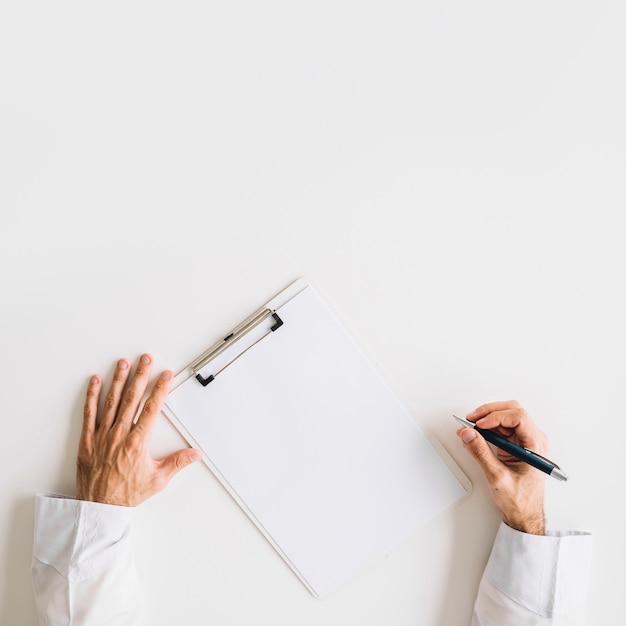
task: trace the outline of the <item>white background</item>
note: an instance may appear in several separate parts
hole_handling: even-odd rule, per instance
[[[443,442],[476,485],[471,498],[321,602],[311,596],[202,464],[187,469],[163,492],[137,510],[134,546],[150,605],[148,624],[403,625],[465,626],[469,622],[474,595],[499,520],[477,469],[458,442],[450,415],[492,400],[517,398],[551,437],[551,454],[572,477],[566,485],[549,480],[546,514],[552,528],[583,528],[596,534],[588,624],[624,624],[623,564],[625,549],[621,512],[625,362],[624,245],[626,102],[624,75],[626,10],[621,2],[370,1],[294,2],[6,2],[0,5],[0,375],[2,390],[0,450],[0,622],[6,626],[36,624],[29,578],[34,492],[72,492],[84,386],[95,371],[109,378],[116,358],[152,351],[159,367],[177,370],[299,275],[311,277],[402,396],[420,426]],[[183,441],[163,417],[154,432],[154,454],[174,451]]]

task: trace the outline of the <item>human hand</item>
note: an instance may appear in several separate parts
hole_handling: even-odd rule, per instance
[[[492,498],[502,513],[504,522],[512,528],[531,534],[543,535],[545,531],[544,504],[544,494],[545,474],[522,461],[497,448],[494,452],[482,436],[472,428],[460,428],[457,432],[465,447],[476,460],[482,469]],[[548,438],[535,424],[524,408],[516,400],[507,402],[496,402],[482,405],[466,416],[468,420],[474,422],[479,428],[492,430],[520,446],[530,449],[544,456],[548,454]]]
[[[164,371],[156,381],[138,417],[139,405],[146,391],[152,365],[152,357],[145,353],[140,359],[134,375],[130,374],[130,364],[125,358],[118,361],[111,386],[100,411],[98,405],[102,387],[102,378],[95,374],[90,380],[85,401],[83,426],[79,444],[77,462],[77,499],[126,506],[136,506],[164,488],[179,470],[202,457],[200,450],[189,448],[179,450],[160,460],[153,459],[148,451],[154,422],[165,400],[173,375],[171,371]]]

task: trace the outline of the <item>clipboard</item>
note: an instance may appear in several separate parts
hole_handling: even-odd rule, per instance
[[[204,462],[315,598],[322,598],[470,494],[471,483],[442,446],[425,435],[313,285],[302,277],[287,287],[176,375],[163,411],[189,444],[204,451]]]

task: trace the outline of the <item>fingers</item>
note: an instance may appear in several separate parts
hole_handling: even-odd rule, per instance
[[[117,416],[120,400],[126,383],[130,373],[130,363],[125,359],[120,359],[115,369],[112,383],[105,399],[102,416],[99,426],[100,430],[105,431],[109,429],[113,424]]]
[[[149,382],[153,359],[150,354],[143,354],[140,358],[134,374],[128,383],[125,390],[122,392],[116,418],[116,425],[127,432],[131,428],[132,424],[135,419],[141,401],[144,395]]]
[[[505,469],[502,463],[496,457],[483,437],[472,428],[463,428],[456,432],[463,442],[463,445],[478,463],[482,470],[488,483],[495,483]]]
[[[467,419],[476,423],[479,428],[494,430],[508,437],[516,432],[518,436],[529,436],[535,427],[534,423],[524,408],[516,401],[511,401],[507,402],[497,402],[483,405],[468,415]]]
[[[167,396],[173,375],[171,371],[165,370],[157,379],[145,403],[135,426],[135,430],[140,434],[145,437],[151,432],[156,416],[159,414]]]
[[[93,439],[97,424],[98,403],[102,384],[102,382],[99,376],[95,375],[90,378],[87,390],[83,414],[83,425],[79,445],[79,454],[82,452],[90,453],[93,447]]]
[[[160,470],[163,474],[163,478],[165,485],[178,472],[185,467],[201,459],[203,455],[200,450],[192,448],[187,448],[178,451],[171,454],[160,462]]]
[[[484,418],[490,414],[496,412],[519,409],[522,408],[518,401],[513,400],[511,401],[503,401],[484,404],[480,406],[466,416],[469,421],[476,422],[480,419]]]
[[[467,419],[476,423],[479,428],[493,430],[509,438],[514,438],[519,444],[543,453],[547,453],[548,443],[546,435],[538,428],[526,410],[516,401],[490,403],[482,405],[467,415]]]

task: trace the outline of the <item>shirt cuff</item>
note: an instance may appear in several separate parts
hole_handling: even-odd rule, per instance
[[[54,568],[63,576],[72,582],[77,582],[96,576],[109,569],[116,563],[124,562],[130,559],[131,522],[134,508],[91,502],[50,494],[37,494],[35,506],[35,533],[33,554],[36,559]]]
[[[565,531],[549,532],[543,536],[528,534],[512,529],[503,522],[498,531],[485,573],[490,583],[511,599],[535,613],[544,617],[552,618],[567,614],[577,605],[585,600],[589,582],[592,548],[592,535],[578,531]]]

